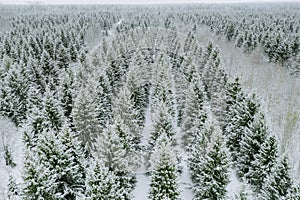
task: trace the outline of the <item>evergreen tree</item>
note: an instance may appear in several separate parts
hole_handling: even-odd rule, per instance
[[[262,144],[258,153],[254,155],[254,159],[251,164],[251,168],[248,173],[244,176],[247,177],[249,183],[254,187],[255,191],[257,191],[261,190],[265,180],[271,173],[272,168],[277,164],[278,154],[278,148],[277,143],[275,137],[271,136],[266,139],[265,140]]]
[[[120,200],[124,199],[122,188],[120,188],[119,183],[116,181],[117,179],[113,172],[109,171],[109,169],[102,164],[94,160],[88,169],[87,174],[86,186],[87,184],[86,199],[89,200],[100,200],[111,199]]]
[[[96,135],[100,132],[100,128],[99,123],[97,118],[97,114],[96,110],[97,106],[95,100],[95,88],[91,89],[93,87],[91,83],[86,86],[81,88],[78,92],[78,94],[75,100],[72,113],[74,126],[80,137],[80,139],[88,151],[91,151],[93,144],[95,141]]]
[[[154,82],[152,90],[152,101],[153,105],[157,105],[160,103],[158,102],[163,102],[168,108],[170,113],[174,116],[175,116],[174,105],[174,101],[175,99],[174,94],[172,90],[172,80],[170,68],[167,63],[167,59],[168,58],[162,57],[159,64],[156,69],[156,77],[154,78]],[[155,110],[157,108],[151,107]]]
[[[134,107],[137,112],[137,122],[139,126],[143,126],[145,118],[145,114],[146,108],[148,104],[149,88],[147,80],[147,73],[145,69],[139,69],[142,67],[131,66],[128,71],[125,84],[128,88],[130,92],[130,98],[134,105]]]
[[[172,116],[169,112],[169,108],[168,107],[164,102],[160,102],[156,107],[156,111],[152,117],[153,125],[153,130],[151,133],[149,140],[149,144],[151,148],[155,146],[156,142],[156,141],[162,134],[166,134],[174,145],[175,141],[173,137],[175,135],[175,131],[173,127],[173,121]]]
[[[9,177],[8,187],[7,196],[9,200],[16,200],[17,198],[18,196],[19,198],[19,189],[17,184],[15,180],[11,174]]]
[[[24,73],[25,73],[21,66],[13,65],[8,70],[5,77],[1,82],[0,91],[0,115],[9,117],[17,126],[24,122],[26,118],[27,107],[26,102],[27,104],[27,93],[29,88],[27,78]]]
[[[207,119],[207,111],[205,106],[206,102],[206,95],[204,91],[204,88],[201,83],[201,80],[197,80],[199,81],[193,79],[188,89],[188,91],[186,95],[185,108],[183,115],[182,130],[184,134],[183,137],[183,144],[186,149],[187,149],[192,145],[192,141],[194,141],[195,134],[200,131],[203,127],[205,123],[206,117]]]
[[[139,145],[139,143],[141,136],[140,131],[141,133],[141,128],[139,125],[139,115],[138,110],[134,107],[134,102],[131,98],[131,94],[129,89],[127,85],[123,85],[125,86],[121,87],[119,92],[116,98],[114,99],[113,104],[113,111],[114,119],[122,120],[122,123],[127,126],[129,130],[128,130],[132,136],[132,138],[136,138],[136,145]]]
[[[166,134],[162,134],[158,139],[156,146],[154,148],[151,158],[151,181],[150,186],[149,199],[154,200],[162,200],[166,199],[173,200],[177,200],[179,195],[178,185],[177,180],[178,177],[176,165],[176,157],[172,148],[171,142]]]
[[[67,126],[64,126],[60,132],[52,130],[44,131],[40,134],[37,141],[37,145],[26,150],[26,160],[24,166],[24,172],[23,176],[24,182],[23,195],[23,199],[38,199],[42,198],[47,199],[61,199],[74,200],[84,192],[85,188],[85,168],[83,151],[82,151],[81,146],[77,139]]]
[[[119,185],[120,188],[122,188],[122,194],[121,192],[122,199],[128,200],[131,199],[132,194],[131,193],[134,187],[135,181],[135,177],[132,173],[132,171],[137,165],[135,162],[135,156],[129,151],[125,147],[124,141],[122,139],[118,134],[118,128],[116,124],[107,125],[105,130],[99,134],[97,142],[97,152],[95,153],[95,157],[99,158],[99,159],[109,171],[113,173],[116,177],[115,184]]]
[[[102,128],[105,127],[106,124],[110,123],[113,117],[112,110],[112,89],[109,84],[109,81],[106,75],[101,74],[99,75],[97,91],[96,99],[95,101],[97,106],[96,110],[97,114],[97,118],[99,123]]]
[[[56,93],[48,88],[46,88],[46,92],[43,96],[39,95],[39,90],[34,90],[36,89],[31,90],[30,107],[29,111],[27,113],[27,120],[25,124],[23,124],[23,128],[26,135],[33,140],[28,142],[33,143],[41,132],[50,130],[59,131],[65,120],[63,114],[62,110],[60,106],[60,102],[56,98]]]
[[[189,158],[189,165],[191,172],[191,176],[193,184],[194,199],[224,199],[226,192],[226,186],[229,182],[229,174],[228,172],[230,163],[229,162],[228,152],[227,151],[223,139],[218,131],[212,126],[207,124],[205,129],[198,136],[192,149],[191,154]]]
[[[286,199],[289,195],[293,185],[292,182],[289,172],[288,162],[286,157],[283,157],[272,169],[271,173],[269,175],[265,180],[262,187],[261,196],[260,198],[264,200],[271,199]]]
[[[241,148],[241,143],[242,139],[245,135],[246,129],[248,126],[254,119],[254,117],[258,110],[259,106],[256,100],[254,95],[253,95],[249,97],[248,96],[245,100],[236,103],[234,111],[232,112],[236,114],[231,118],[230,118],[224,132],[225,132],[227,141],[227,146],[228,146],[232,156],[233,161],[237,160],[239,154],[238,154]]]
[[[255,156],[259,154],[261,147],[266,140],[267,138],[268,132],[267,128],[265,124],[264,116],[260,113],[259,113],[255,115],[253,122],[251,122],[248,126],[245,131],[245,133],[241,140],[240,144],[240,148],[238,152],[236,165],[237,169],[237,173],[240,177],[244,177],[248,172],[253,170],[253,168],[252,164],[255,160]],[[245,177],[251,179],[251,177]]]

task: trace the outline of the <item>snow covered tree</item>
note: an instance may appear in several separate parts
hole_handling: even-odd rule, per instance
[[[114,119],[119,121],[122,120],[122,123],[128,127],[130,135],[132,135],[132,138],[136,138],[136,145],[139,145],[139,143],[141,136],[141,128],[139,125],[139,115],[138,110],[134,107],[134,102],[131,98],[131,94],[129,89],[126,84],[122,87],[121,87],[119,92],[115,99],[113,101],[113,111]]]
[[[93,147],[93,143],[95,142],[96,135],[100,132],[100,128],[99,123],[97,118],[97,114],[96,110],[97,106],[95,100],[95,88],[93,88],[93,86],[91,82],[87,86],[80,88],[80,89],[76,98],[74,104],[72,111],[73,121],[75,128],[79,135],[82,142],[82,143],[88,151],[91,151]]]
[[[267,139],[268,133],[264,118],[264,114],[258,113],[254,116],[254,120],[248,124],[248,127],[246,127],[244,136],[241,138],[239,151],[237,153],[237,160],[236,164],[237,172],[240,177],[244,177],[248,172],[253,170],[252,162],[256,161],[255,160],[255,156],[260,152],[261,147],[266,139]],[[252,178],[247,176],[246,176],[246,178]]]
[[[170,67],[168,64],[167,59],[166,57],[162,57],[157,66],[155,73],[156,73],[156,77],[154,77],[154,81],[152,91],[152,101],[153,105],[157,105],[161,102],[162,102],[168,107],[169,111],[172,115],[173,116],[175,116],[174,106],[175,100],[174,94],[172,90],[172,80]],[[153,106],[151,107],[155,110],[156,108]]]
[[[192,145],[192,141],[194,141],[195,134],[200,131],[203,127],[205,123],[205,121],[207,117],[206,93],[204,92],[204,88],[201,82],[201,80],[196,80],[192,79],[194,80],[190,83],[190,85],[186,94],[185,107],[183,115],[182,130],[184,134],[183,137],[183,144],[186,149],[187,149]]]
[[[67,70],[61,71],[59,78],[59,85],[57,89],[58,89],[58,96],[60,100],[60,104],[63,110],[64,114],[64,115],[72,124],[72,118],[71,116],[73,108],[74,99],[75,99],[74,95],[75,87],[74,72],[71,70],[65,69]]]
[[[262,143],[260,148],[259,153],[258,153],[254,155],[254,159],[251,164],[251,169],[245,175],[245,176],[248,180],[246,181],[248,182],[252,185],[255,190],[255,191],[259,191],[264,183],[266,177],[268,177],[271,173],[272,168],[277,164],[278,154],[278,148],[276,140],[276,138],[272,136],[270,136]]]
[[[154,148],[153,152],[151,156],[151,181],[150,186],[149,199],[154,200],[162,200],[166,199],[173,200],[178,200],[179,192],[177,179],[178,177],[176,163],[177,165],[176,157],[175,153],[169,138],[164,132],[157,140],[158,140]]]
[[[210,57],[211,52],[212,54],[213,46],[213,42],[212,44],[211,40],[205,48],[203,54],[202,54],[200,63],[201,63],[198,68],[200,73],[203,73],[205,65],[206,65]]]
[[[188,160],[191,172],[191,176],[193,183],[193,187],[194,199],[224,199],[226,194],[226,187],[229,182],[229,165],[230,165],[228,152],[223,139],[220,132],[211,124],[206,124],[205,128],[195,141],[194,145]]]
[[[17,200],[19,195],[20,195],[19,192],[19,188],[15,180],[11,174],[9,177],[8,187],[7,196],[9,200]]]
[[[129,90],[130,92],[130,98],[132,101],[134,105],[134,107],[137,112],[137,121],[139,126],[143,126],[145,118],[145,114],[146,108],[148,104],[149,88],[149,84],[147,81],[147,76],[148,72],[140,66],[131,66],[127,74],[126,78],[126,82],[124,83]]]
[[[9,117],[18,127],[22,123],[23,123],[26,118],[27,106],[27,93],[29,89],[29,86],[27,82],[27,78],[24,73],[24,71],[21,66],[15,64],[10,67],[6,73],[5,77],[2,79],[0,89],[0,115]]]
[[[26,123],[23,124],[24,134],[30,140],[25,140],[33,145],[34,145],[34,141],[38,138],[38,136],[41,132],[50,130],[59,131],[65,120],[63,112],[61,108],[60,103],[56,98],[56,92],[52,91],[48,88],[46,88],[46,93],[42,96],[36,93],[40,91],[33,90],[31,101],[31,105],[29,110],[27,113],[27,118]]]
[[[87,171],[87,175],[86,184],[87,185],[86,198],[88,200],[97,200],[112,199],[119,200],[124,199],[123,192],[124,189],[120,187],[119,183],[117,182],[117,178],[112,171],[108,171],[110,170],[98,161],[93,161],[89,167]]]
[[[284,156],[272,169],[271,173],[269,175],[265,180],[262,187],[261,194],[260,198],[264,200],[271,199],[286,199],[290,193],[290,189],[291,190],[293,185],[292,180],[289,174],[289,168],[287,158]]]
[[[96,110],[97,114],[97,118],[101,127],[105,127],[105,125],[111,121],[113,117],[112,114],[112,89],[110,85],[109,86],[109,81],[106,75],[104,74],[100,74],[98,80],[97,94],[95,98],[96,98],[97,107]]]
[[[136,179],[134,175],[132,174],[132,170],[137,166],[136,161],[136,155],[133,155],[132,152],[127,149],[122,138],[118,133],[118,126],[115,124],[105,126],[108,127],[102,131],[99,135],[97,141],[96,151],[94,156],[100,160],[109,171],[113,173],[116,177],[115,184],[119,184],[119,187],[123,189],[121,195],[123,199],[127,200],[131,199],[132,194],[131,193],[134,187]]]
[[[152,117],[153,125],[153,131],[152,131],[150,136],[149,141],[150,148],[154,147],[156,143],[156,141],[162,134],[166,134],[170,139],[173,144],[175,143],[173,136],[175,135],[175,131],[173,127],[173,120],[172,116],[169,112],[169,107],[164,102],[160,102],[155,108],[156,108],[155,112]]]
[[[241,85],[239,81],[239,77],[235,78],[234,82],[228,83],[226,88],[225,97],[225,105],[223,113],[224,113],[223,123],[221,124],[224,134],[226,135],[229,133],[226,133],[226,126],[230,126],[230,125],[229,121],[236,115],[235,111],[240,104],[240,102],[244,101],[245,97],[244,93],[243,93]]]
[[[13,160],[12,154],[10,153],[12,153],[11,150],[7,144],[6,143],[3,147],[4,155],[5,164],[8,166],[15,167],[16,165],[16,164]]]
[[[242,101],[237,103],[234,110],[232,111],[236,114],[231,118],[230,118],[228,122],[228,126],[226,126],[225,131],[227,142],[227,146],[228,146],[232,156],[233,161],[236,161],[238,156],[238,152],[240,151],[242,138],[245,136],[246,129],[248,126],[254,119],[255,114],[259,111],[258,110],[259,106],[256,99],[254,95],[251,95],[251,96]]]
[[[42,198],[47,199],[63,199],[74,200],[84,192],[85,188],[85,172],[84,155],[81,146],[76,137],[66,125],[59,132],[52,130],[43,131],[39,135],[36,146],[26,150],[26,158],[24,165],[23,177],[24,181],[23,195],[23,199],[38,199]]]

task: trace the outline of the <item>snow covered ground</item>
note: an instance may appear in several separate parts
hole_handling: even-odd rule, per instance
[[[11,174],[18,184],[19,183],[21,182],[21,174],[23,159],[23,150],[22,135],[21,133],[14,125],[10,120],[4,118],[0,118],[0,199],[6,200],[6,196],[7,188],[9,177]],[[13,161],[15,162],[16,166],[17,167],[11,167],[6,165],[4,157],[4,144],[7,144],[9,149],[11,150]]]

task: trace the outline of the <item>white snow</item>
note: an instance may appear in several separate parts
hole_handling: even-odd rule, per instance
[[[9,180],[9,176],[12,175],[18,184],[22,181],[21,177],[21,173],[23,160],[23,150],[22,135],[21,133],[14,125],[10,120],[4,118],[0,118],[0,173],[0,199],[6,199],[8,180]],[[10,150],[11,150],[12,156],[13,161],[16,163],[16,167],[14,167],[6,166],[4,156],[4,152],[3,150],[4,144],[7,144]]]

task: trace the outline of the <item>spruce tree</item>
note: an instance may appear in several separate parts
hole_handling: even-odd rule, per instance
[[[167,106],[164,102],[160,102],[156,107],[155,113],[154,113],[152,117],[153,125],[153,131],[152,131],[150,136],[149,141],[150,148],[154,147],[157,139],[163,134],[166,134],[174,145],[175,141],[174,139],[175,131],[173,125],[173,120],[172,116],[169,111],[168,104]]]
[[[223,139],[219,131],[212,126],[207,124],[206,127],[196,140],[189,159],[189,165],[191,172],[191,176],[193,183],[193,187],[194,199],[224,199],[226,194],[226,186],[229,182],[229,174],[228,172],[230,163],[228,153]]]
[[[124,85],[120,90],[116,98],[114,99],[113,104],[113,114],[115,119],[122,120],[122,124],[123,122],[129,129],[130,134],[137,139],[137,144],[135,145],[138,145],[141,135],[140,137],[141,128],[139,125],[139,115],[138,110],[134,107],[134,102],[131,98],[131,94],[129,89],[127,85]]]
[[[248,172],[253,170],[253,168],[252,164],[255,160],[255,156],[259,153],[261,148],[263,144],[267,138],[268,132],[267,128],[265,124],[264,116],[260,113],[259,113],[254,116],[254,121],[249,124],[245,131],[245,135],[242,138],[240,144],[240,148],[238,152],[237,153],[237,163],[236,161],[237,172],[240,177],[244,177]],[[246,178],[251,178],[246,176]]]
[[[204,88],[201,83],[201,80],[196,80],[192,81],[188,89],[188,91],[186,95],[185,108],[183,115],[182,130],[184,134],[183,137],[183,144],[186,149],[187,149],[192,145],[192,141],[194,141],[195,134],[202,129],[205,123],[206,117],[207,119],[206,95],[204,91]]]
[[[99,123],[102,128],[108,123],[110,123],[113,117],[112,110],[112,89],[110,85],[109,86],[109,81],[106,75],[104,74],[100,74],[98,80],[98,84],[95,100],[97,106],[96,110],[97,114],[97,118]]]
[[[85,189],[85,168],[83,151],[82,151],[81,146],[77,139],[67,126],[65,126],[58,132],[53,130],[53,129],[41,132],[37,140],[36,146],[31,147],[27,147],[26,160],[24,166],[24,171],[23,176],[24,182],[23,195],[23,199],[38,199],[42,198],[47,199],[62,199],[75,200],[77,197],[82,195]]]
[[[248,126],[254,119],[255,114],[258,112],[259,104],[258,104],[254,95],[251,95],[251,96],[242,101],[236,102],[236,104],[234,107],[233,113],[236,113],[233,117],[229,119],[228,124],[225,128],[225,132],[227,141],[227,145],[231,153],[233,161],[236,161],[238,158],[238,154],[241,148],[241,142],[243,137],[245,136],[246,132]]]
[[[292,180],[289,174],[289,168],[287,158],[284,156],[272,169],[270,174],[269,175],[265,180],[262,187],[261,196],[260,198],[264,200],[271,199],[286,199],[289,195],[293,185]]]
[[[247,182],[248,182],[252,185],[255,190],[256,191],[260,191],[263,185],[266,178],[270,175],[273,168],[277,163],[278,157],[278,148],[277,144],[276,139],[274,136],[270,136],[263,142],[258,153],[254,155],[254,159],[251,164],[251,169],[244,176],[248,178]]]
[[[173,200],[177,200],[179,195],[178,185],[177,180],[178,177],[176,163],[176,157],[174,153],[174,149],[172,147],[170,140],[165,133],[159,137],[156,145],[151,156],[151,181],[150,186],[149,199],[154,200],[162,200],[166,199]]]
[[[93,161],[89,167],[87,171],[87,176],[86,183],[87,187],[86,194],[86,199],[89,200],[98,200],[111,199],[120,200],[125,198],[121,195],[123,194],[122,188],[119,187],[119,183],[117,182],[117,178],[112,171],[111,171],[106,167],[98,161]]]
[[[107,125],[105,129],[99,135],[97,141],[96,151],[94,156],[100,160],[109,171],[113,173],[116,177],[115,184],[118,184],[121,189],[122,187],[122,194],[121,192],[122,199],[128,200],[131,199],[132,193],[131,193],[134,187],[135,183],[135,177],[132,173],[133,169],[137,166],[135,157],[126,147],[120,135],[118,135],[118,128],[116,124]]]
[[[7,196],[9,200],[17,200],[20,195],[19,192],[19,188],[15,180],[11,174],[9,177],[8,187]]]
[[[97,107],[95,100],[95,91],[90,91],[93,90],[91,85],[87,85],[86,87],[82,87],[78,92],[78,94],[75,100],[74,105],[72,111],[73,122],[76,130],[78,133],[82,142],[82,143],[88,151],[91,151],[93,147],[93,143],[95,142],[96,136],[100,131],[100,127],[98,122],[96,109]]]

